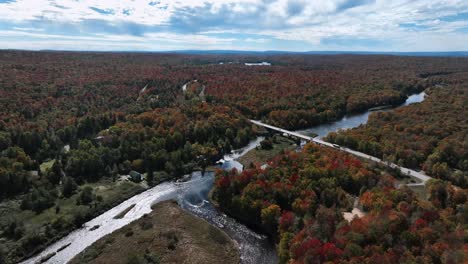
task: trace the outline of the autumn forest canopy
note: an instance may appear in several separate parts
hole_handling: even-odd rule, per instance
[[[204,171],[232,150],[244,146],[262,131],[248,121],[254,119],[286,129],[295,130],[335,121],[347,115],[363,112],[372,107],[401,105],[412,94],[425,91],[427,97],[423,102],[386,112],[376,112],[370,115],[368,123],[357,128],[329,134],[326,140],[417,170],[422,170],[434,179],[427,184],[424,198],[407,187],[397,188],[398,173],[334,150],[309,144],[300,151],[285,152],[269,161],[266,169],[255,165],[241,172],[218,172],[213,195],[221,210],[260,232],[267,234],[276,245],[281,263],[321,263],[326,261],[356,263],[456,263],[466,254],[468,159],[468,58],[410,57],[371,55],[191,55],[182,54],[0,51],[0,184],[0,230],[0,262],[17,262],[35,253],[123,199],[142,191],[141,185],[130,183],[116,185],[122,175],[145,174],[148,186],[179,178],[195,170]],[[354,209],[354,199],[362,206],[365,216],[346,221],[341,213]],[[96,184],[109,184],[111,194],[98,194]],[[268,61],[272,66],[248,66],[244,63]]]

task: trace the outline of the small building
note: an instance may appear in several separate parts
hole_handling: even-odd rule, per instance
[[[130,180],[134,182],[138,182],[137,183],[142,181],[143,179],[143,175],[137,172],[132,170],[131,172],[130,170],[129,176]]]

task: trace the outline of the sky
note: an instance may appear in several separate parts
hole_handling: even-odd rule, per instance
[[[40,0],[0,0],[0,49],[124,51],[212,50],[243,50],[260,51],[271,50],[294,51],[393,51],[397,52],[432,51],[468,51],[468,0],[236,0]]]

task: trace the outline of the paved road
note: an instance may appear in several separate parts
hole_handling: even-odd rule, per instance
[[[395,169],[399,169],[402,174],[418,179],[423,185],[432,178],[420,172],[406,168],[390,162],[384,161],[376,157],[360,152],[341,146],[324,141],[317,137],[313,138],[296,132],[290,131],[277,127],[266,124],[259,121],[253,120],[249,120],[254,124],[260,126],[292,136],[316,143],[317,144],[340,150],[359,157],[373,161],[378,163]]]

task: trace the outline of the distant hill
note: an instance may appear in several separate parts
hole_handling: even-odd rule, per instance
[[[447,51],[443,52],[395,52],[373,51],[304,51],[300,52],[290,51],[270,50],[264,51],[230,50],[179,50],[157,51],[131,51],[127,50],[115,51],[101,51],[85,50],[81,51],[55,50],[38,50],[41,52],[72,52],[95,53],[151,53],[174,54],[204,55],[242,55],[261,56],[284,55],[383,55],[406,56],[435,57],[468,57],[468,51],[455,51],[451,52]],[[20,51],[22,50],[10,49],[0,49],[0,51]]]
[[[337,55],[349,54],[356,55],[386,55],[409,56],[414,56],[437,57],[468,57],[468,51],[444,52],[396,52],[362,51],[307,51],[303,52],[283,51],[250,51],[228,50],[176,50],[172,51],[164,51],[160,53],[169,53],[192,54],[223,54],[246,55],[279,55],[296,54]]]

